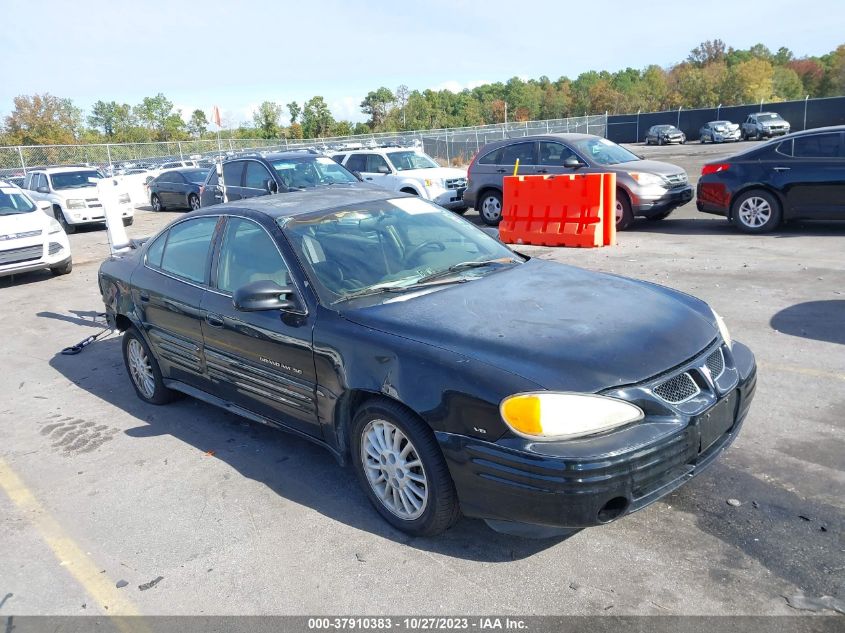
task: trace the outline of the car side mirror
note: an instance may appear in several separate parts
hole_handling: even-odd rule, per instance
[[[298,307],[294,298],[294,289],[289,286],[281,286],[271,280],[263,280],[250,283],[235,290],[233,297],[233,304],[236,309],[243,312],[277,310],[286,310]]]
[[[278,186],[274,179],[267,179],[264,184],[265,184],[265,189],[268,193],[273,194],[278,192]]]
[[[577,169],[583,166],[583,163],[576,157],[571,156],[566,158],[563,162],[563,166],[567,168]]]
[[[364,180],[362,175],[361,172],[357,171],[353,171],[351,172],[356,178],[356,179],[362,182]]]
[[[391,173],[391,171],[388,166],[384,165],[380,165],[378,168],[378,173],[386,175]]]
[[[44,194],[49,194],[50,192],[48,187],[44,186],[40,186],[35,190],[39,193]]]

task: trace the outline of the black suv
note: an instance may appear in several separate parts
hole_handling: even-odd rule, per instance
[[[220,183],[216,168],[212,169],[201,190],[200,198],[202,207],[208,207],[223,202],[223,185],[225,184],[227,202],[253,197],[306,189],[320,186],[345,185],[359,182],[357,178],[346,169],[327,156],[303,152],[284,152],[264,155],[252,155],[242,156],[222,162],[223,183]]]

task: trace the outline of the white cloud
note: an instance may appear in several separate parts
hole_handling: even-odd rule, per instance
[[[366,121],[366,116],[361,111],[360,104],[364,97],[358,97],[346,96],[332,101],[328,104],[333,116],[337,120],[348,120],[354,123]]]

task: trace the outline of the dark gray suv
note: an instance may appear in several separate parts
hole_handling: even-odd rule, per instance
[[[501,221],[503,181],[504,176],[513,174],[515,162],[519,158],[519,175],[613,172],[617,175],[616,230],[623,230],[631,224],[636,215],[652,220],[664,219],[676,208],[690,201],[694,194],[684,169],[671,164],[644,159],[622,147],[601,137],[584,134],[551,134],[524,137],[494,142],[482,147],[468,168],[468,187],[463,196],[464,202],[478,210],[483,222],[494,227]]]
[[[303,152],[292,151],[262,155],[248,155],[224,161],[222,166],[223,178],[226,188],[226,196],[229,202],[246,198],[332,185],[346,185],[360,182],[353,174],[327,156]],[[212,168],[200,192],[201,207],[206,207],[223,202],[223,191],[216,168]]]

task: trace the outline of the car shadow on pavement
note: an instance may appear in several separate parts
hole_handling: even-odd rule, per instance
[[[457,558],[486,562],[503,562],[527,558],[560,542],[566,538],[530,539],[501,535],[488,528],[483,521],[463,518],[444,534],[432,538],[411,537],[393,528],[378,515],[361,489],[350,466],[341,467],[329,452],[300,437],[249,421],[217,408],[187,397],[161,407],[146,404],[137,397],[123,366],[120,337],[113,335],[87,346],[83,353],[73,356],[54,355],[49,364],[77,386],[108,403],[147,423],[125,431],[126,435],[141,442],[148,437],[170,435],[201,451],[225,462],[245,477],[262,483],[282,497],[312,509],[331,519],[370,533],[423,550]]]
[[[811,301],[793,305],[778,312],[771,318],[770,325],[776,331],[790,335],[843,345],[845,345],[845,300],[835,300]]]
[[[629,228],[619,234],[621,238],[627,233],[653,233],[687,235],[728,235],[754,237],[744,234],[723,218],[716,217],[710,218],[679,218],[675,219],[671,216],[661,221],[651,221],[641,218],[637,219]],[[764,235],[779,238],[784,238],[806,236],[823,236],[840,235],[845,236],[845,222],[793,221],[782,226],[774,232]]]

